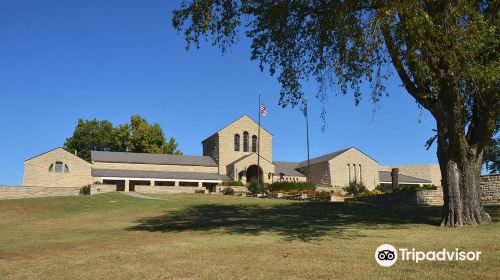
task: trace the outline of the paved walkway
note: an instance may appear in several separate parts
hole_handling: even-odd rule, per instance
[[[128,192],[119,192],[125,195],[131,196],[133,197],[145,199],[158,200],[158,198],[151,197],[143,194],[132,191]]]

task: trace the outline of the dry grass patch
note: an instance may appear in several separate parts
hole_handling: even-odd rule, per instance
[[[189,194],[157,195],[160,200],[145,200],[114,193],[85,197],[69,197],[0,201],[0,279],[219,279],[223,278],[262,279],[296,279],[361,278],[384,279],[396,278],[415,279],[453,279],[474,278],[493,279],[500,274],[499,229],[499,207],[488,208],[496,223],[484,226],[447,229],[438,227],[440,209],[436,207],[374,207],[361,204],[347,205],[335,203],[306,203],[248,198]],[[437,263],[425,262],[418,264],[402,262],[389,269],[381,269],[373,259],[374,250],[382,243],[390,243],[396,246],[413,247],[423,250],[452,249],[479,250],[483,252],[481,261],[474,263],[441,262]]]

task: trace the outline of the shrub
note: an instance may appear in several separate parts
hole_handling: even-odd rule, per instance
[[[403,192],[410,191],[427,190],[436,190],[437,188],[436,186],[430,185],[421,185],[423,186],[417,185],[407,185],[405,186],[401,186],[395,190],[393,191],[396,192]]]
[[[222,192],[225,195],[233,195],[234,193],[234,189],[230,187],[227,187],[223,189]]]
[[[352,182],[347,186],[342,189],[347,192],[347,193],[356,197],[360,194],[368,191],[366,187],[363,183],[353,182]]]
[[[204,194],[205,192],[205,190],[201,189],[197,189],[196,188],[195,193],[200,194]]]
[[[370,191],[365,191],[361,193],[358,194],[357,197],[371,196],[376,195],[381,195],[386,193],[384,192],[379,189],[375,188],[374,190]]]
[[[255,181],[251,181],[247,186],[248,191],[252,193],[253,194],[261,193],[265,193],[266,192],[266,188],[264,184],[259,184],[259,183]]]
[[[79,194],[82,195],[90,195],[91,193],[91,185],[85,185],[80,188]]]
[[[313,184],[309,183],[299,182],[300,183],[294,182],[277,182],[270,185],[269,185],[268,189],[271,191],[300,191],[311,190],[315,190],[315,186]]]
[[[244,186],[244,184],[240,181],[225,181],[219,184],[222,186]]]

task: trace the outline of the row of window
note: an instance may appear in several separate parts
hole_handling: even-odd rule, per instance
[[[243,134],[243,150],[244,152],[248,152],[249,150],[249,133],[245,131]],[[235,134],[234,137],[234,151],[240,151],[240,136],[239,134]],[[252,138],[252,144],[251,149],[252,147],[252,152],[257,152],[257,143],[258,139],[257,136],[253,135]]]
[[[349,182],[358,182],[362,183],[363,182],[362,173],[362,169],[361,164],[355,165],[357,164],[347,164],[348,178]]]
[[[49,166],[49,168],[48,172],[63,173],[69,173],[69,169],[67,165],[62,162],[59,162],[59,161],[54,164],[54,163]]]

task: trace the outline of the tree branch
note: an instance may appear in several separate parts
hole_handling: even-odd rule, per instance
[[[395,45],[393,39],[388,27],[383,24],[381,29],[384,37],[385,44],[389,53],[391,57],[392,62],[407,91],[424,107],[432,113],[433,113],[434,109],[434,105],[431,99],[425,97],[424,91],[418,88],[418,87],[411,79],[403,65],[399,49]]]

